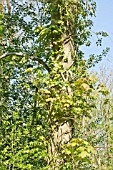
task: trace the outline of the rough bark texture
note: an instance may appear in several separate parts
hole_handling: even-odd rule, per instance
[[[50,155],[53,159],[49,160],[50,161],[49,164],[53,163],[51,168],[56,170],[59,169],[59,165],[64,163],[56,157],[59,156],[61,149],[60,151],[61,146],[69,142],[72,137],[72,132],[73,126],[72,121],[68,120],[66,121],[64,120],[59,123],[57,120],[55,123],[55,129],[51,132],[50,141],[49,153]],[[65,28],[64,33],[59,37],[62,39],[62,44],[53,44],[53,50],[56,51],[57,51],[61,48],[59,47],[60,45],[62,49],[63,47],[64,54],[63,58],[58,62],[62,62],[63,67],[64,71],[64,74],[62,74],[62,77],[65,82],[69,81],[71,74],[71,72],[69,76],[69,71],[67,71],[72,65],[74,61],[75,51],[74,41],[70,31],[70,25],[68,25],[68,21],[65,20],[64,22],[65,24]],[[57,1],[59,0],[55,1],[50,5],[56,10],[51,10],[51,13],[52,25],[55,25],[56,23],[55,21],[62,19],[62,16],[65,15],[66,9],[63,9],[64,14],[62,14],[62,10],[60,9],[62,1]],[[66,89],[66,93],[68,93],[68,95],[72,95],[71,87],[70,89],[69,87],[67,91]],[[54,35],[52,35],[52,39],[57,40],[58,37],[54,37]],[[60,57],[57,56],[59,55],[58,53],[56,57],[55,55],[55,59]],[[52,123],[51,120],[50,123]]]

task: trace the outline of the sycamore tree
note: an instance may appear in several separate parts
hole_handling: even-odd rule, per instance
[[[1,10],[0,17],[0,61],[1,65],[0,72],[0,84],[1,88],[0,95],[1,121],[0,144],[0,167],[3,169],[28,169],[32,170],[43,169],[49,169],[53,170],[60,169],[68,170],[83,169],[99,169],[95,156],[96,154],[96,150],[93,146],[93,142],[89,140],[90,136],[89,130],[86,126],[92,117],[92,110],[96,105],[94,94],[96,81],[94,79],[88,72],[88,68],[95,65],[106,53],[108,49],[102,51],[102,54],[95,56],[94,54],[90,55],[88,61],[84,60],[84,52],[80,50],[82,45],[89,46],[91,45],[90,38],[92,35],[92,29],[93,23],[90,17],[95,16],[96,4],[93,0],[37,0],[31,1],[11,0],[3,1],[0,5]],[[98,38],[96,44],[101,46],[101,36],[107,37],[106,32],[95,33]]]

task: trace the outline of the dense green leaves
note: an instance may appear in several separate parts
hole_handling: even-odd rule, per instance
[[[108,116],[104,112],[109,103],[108,90],[103,86],[97,86],[98,83],[95,77],[88,72],[87,68],[93,66],[101,60],[104,55],[108,52],[108,48],[102,52],[99,56],[91,55],[87,62],[84,59],[84,54],[80,49],[81,45],[90,46],[91,29],[93,25],[91,18],[95,14],[96,6],[95,2],[91,0],[87,3],[84,1],[64,0],[55,0],[54,2],[50,0],[44,1],[18,1],[10,0],[11,11],[8,11],[8,4],[6,4],[6,9],[4,14],[0,14],[0,35],[2,40],[0,43],[1,54],[7,54],[6,57],[0,59],[0,145],[0,165],[1,169],[20,169],[35,170],[39,169],[43,170],[54,169],[68,170],[83,169],[98,169],[102,167],[98,161],[98,151],[100,154],[99,159],[102,159],[101,150],[97,149],[106,143],[108,131],[112,132],[112,127],[108,125]],[[98,99],[103,95],[103,114],[106,121],[105,125],[103,118],[99,116],[102,110],[98,110]],[[102,44],[100,36],[106,37],[108,33],[102,32],[97,32],[97,46]],[[106,163],[108,160],[107,149],[104,153],[107,156]],[[113,166],[109,162],[108,168]],[[112,122],[112,115],[109,118]],[[99,129],[103,130],[98,133]],[[112,149],[108,152],[113,152]]]

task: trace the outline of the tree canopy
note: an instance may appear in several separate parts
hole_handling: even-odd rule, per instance
[[[89,68],[93,67],[97,63],[107,54],[109,48],[104,49],[100,55],[91,54],[87,60],[84,57],[84,53],[81,49],[81,46],[91,46],[91,40],[93,23],[92,18],[95,14],[96,10],[96,3],[92,0],[34,0],[8,0],[6,1],[2,0],[0,3],[0,89],[0,165],[1,169],[34,170],[40,169],[41,170],[76,170],[87,169],[91,170],[98,169],[107,169],[111,170],[113,167],[112,155],[113,151],[112,142],[113,137],[112,132],[112,117],[113,103],[112,93],[108,88],[107,84],[99,81],[95,75],[89,72]],[[96,46],[102,46],[102,38],[109,36],[105,31],[93,33],[97,36]]]

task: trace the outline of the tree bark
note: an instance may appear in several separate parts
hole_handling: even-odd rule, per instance
[[[60,0],[55,0],[51,5],[51,22],[52,25],[56,26],[56,24],[58,20],[62,20],[64,23],[64,27],[65,27],[64,31],[61,35],[57,36],[52,34],[52,40],[53,48],[52,50],[56,52],[56,51],[60,51],[60,48],[62,48],[64,52],[63,58],[60,58],[58,52],[57,57],[55,54],[54,59],[57,60],[58,58],[59,62],[62,62],[63,70],[62,77],[65,82],[68,82],[72,74],[71,71],[69,73],[69,69],[73,64],[75,60],[75,47],[73,37],[71,34],[72,34],[68,21],[66,21],[65,16],[66,9],[61,9],[62,5],[62,1]],[[49,116],[50,120],[49,121],[50,125],[54,124],[55,126],[54,130],[51,130],[50,139],[50,145],[48,151],[50,158],[48,163],[50,164],[51,168],[55,170],[59,169],[59,165],[63,164],[65,162],[62,162],[59,158],[59,157],[61,150],[61,146],[69,142],[72,137],[73,133],[73,125],[72,121],[68,119],[67,121],[65,120],[60,121],[60,124],[58,119],[55,123],[56,124],[52,123],[55,121],[51,120],[51,112]],[[66,90],[65,88],[65,92],[69,94],[67,95],[72,95],[73,93],[70,87]],[[54,44],[54,41],[57,41],[58,38],[61,38],[61,43],[57,44],[59,43]],[[52,9],[56,9],[54,10],[52,10]]]
[[[8,13],[10,14],[11,13],[11,9],[10,0],[6,0],[7,4]]]

